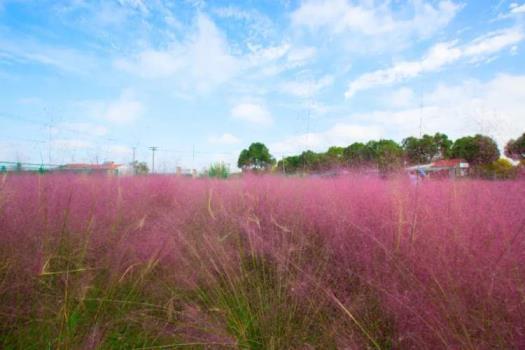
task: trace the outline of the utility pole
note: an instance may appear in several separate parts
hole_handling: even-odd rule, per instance
[[[152,151],[152,173],[156,172],[155,171],[155,151],[159,150],[157,149],[159,148],[155,146],[152,146],[148,148]]]
[[[136,162],[136,156],[135,158],[136,152],[136,148],[134,145],[132,148],[132,157],[131,170],[133,175],[136,175],[136,172],[137,166],[135,162]]]

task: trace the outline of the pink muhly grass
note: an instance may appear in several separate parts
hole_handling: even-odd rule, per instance
[[[383,180],[356,175],[327,179],[254,176],[226,181],[186,179],[168,176],[137,177],[43,176],[4,176],[0,184],[0,345],[22,347],[32,344],[62,348],[113,346],[145,347],[191,344],[208,348],[235,347],[259,349],[272,348],[464,348],[468,349],[517,348],[525,345],[525,191],[522,181],[426,181],[415,186],[404,179]]]

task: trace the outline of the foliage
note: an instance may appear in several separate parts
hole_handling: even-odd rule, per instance
[[[293,173],[297,172],[300,168],[302,164],[301,161],[301,157],[297,155],[293,156],[285,157],[277,163],[277,170],[284,173]]]
[[[420,138],[412,137],[405,138],[402,142],[402,146],[409,163],[414,164],[422,164],[429,163],[437,159],[447,158],[449,155],[452,143],[445,134],[437,133],[434,136],[424,135]]]
[[[513,165],[510,161],[504,158],[500,158],[492,163],[486,164],[481,166],[480,172],[480,176],[491,179],[512,179],[516,177],[518,173],[519,169]]]
[[[135,175],[145,175],[149,173],[149,169],[147,163],[145,162],[141,162],[135,161],[131,164]]]
[[[362,143],[357,142],[352,144],[345,148],[343,153],[343,157],[345,161],[350,167],[354,167],[356,168],[364,166],[370,160],[365,152],[366,146]]]
[[[365,153],[365,159],[368,158],[372,160],[377,166],[380,172],[384,174],[388,173],[400,168],[402,166],[403,150],[395,141],[391,140],[385,140],[383,139],[378,141],[370,141],[366,144]]]
[[[491,137],[478,134],[474,136],[467,136],[456,140],[453,145],[451,153],[454,158],[461,158],[466,160],[471,164],[475,166],[477,165],[493,163],[501,156],[496,143]]]
[[[264,144],[259,142],[255,142],[250,145],[248,149],[243,149],[240,154],[238,160],[238,167],[243,169],[260,170],[264,170],[269,168],[275,164],[275,160],[270,153],[268,149]]]
[[[305,169],[316,171],[321,170],[322,161],[321,156],[321,155],[317,153],[310,150],[309,150],[302,152],[299,157],[299,162],[303,165]]]
[[[211,164],[207,172],[208,177],[218,178],[225,179],[229,177],[230,173],[230,171],[229,166],[222,162],[217,162],[219,163]]]
[[[332,146],[323,154],[321,154],[321,161],[320,159],[323,168],[332,168],[337,167],[342,164],[344,156],[344,147]]]
[[[510,158],[516,160],[522,161],[525,160],[525,133],[523,133],[518,139],[514,140],[509,140],[505,147],[505,155]]]
[[[355,143],[345,148],[341,147],[331,147],[327,152],[319,153],[309,150],[303,152],[297,156],[290,156],[279,162],[277,167],[280,171],[284,168],[286,173],[291,173],[299,171],[304,172],[316,172],[346,166],[357,168],[364,167],[376,167],[383,173],[387,173],[399,168],[402,164],[403,151],[399,145],[391,140],[382,140],[378,141],[369,141],[366,145],[361,143]]]

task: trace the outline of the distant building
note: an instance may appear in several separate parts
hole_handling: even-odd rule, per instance
[[[469,172],[469,164],[466,160],[462,159],[445,159],[443,160],[434,161],[429,169],[429,171],[433,174],[437,175],[442,174],[443,176],[447,176],[451,178],[468,176]]]
[[[432,177],[452,178],[468,176],[469,172],[469,164],[466,160],[462,159],[445,159],[441,160],[438,160],[432,163],[412,166],[405,168],[407,172],[416,174],[419,176],[422,174]]]
[[[178,176],[182,176],[196,178],[197,176],[197,171],[194,169],[185,169],[179,166],[177,166],[176,169],[176,175]]]
[[[56,169],[57,171],[64,172],[84,174],[96,174],[115,175],[119,175],[119,168],[122,166],[113,162],[105,162],[101,164],[74,163],[67,164],[60,166]]]

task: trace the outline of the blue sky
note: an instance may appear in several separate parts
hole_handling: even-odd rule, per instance
[[[158,146],[157,161],[161,170],[172,170],[177,166],[200,169],[217,160],[235,164],[240,150],[256,140],[266,143],[276,158],[311,149],[322,152],[332,145],[345,146],[356,141],[384,138],[400,141],[407,136],[441,131],[453,138],[480,132],[492,136],[501,144],[525,131],[525,3],[505,0],[382,1],[364,0],[301,1],[260,0],[256,1],[154,0],[78,0],[62,1],[0,0],[0,160],[55,163],[74,162],[131,161],[133,146],[139,160],[150,160],[149,146]]]

